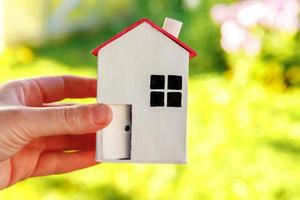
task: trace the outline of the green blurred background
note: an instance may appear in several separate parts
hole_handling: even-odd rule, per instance
[[[0,192],[0,199],[56,200],[67,199],[81,200],[104,199],[218,199],[294,199],[300,199],[300,104],[300,61],[299,2],[295,0],[234,1],[230,0],[87,0],[29,0],[25,1],[11,0],[0,0],[0,81],[37,76],[66,74],[96,77],[97,59],[89,53],[93,48],[140,18],[147,17],[161,26],[166,15],[185,22],[179,38],[196,50],[199,55],[190,61],[188,125],[188,165],[101,164],[97,166],[68,174],[29,179]],[[84,103],[94,102],[95,98],[82,101]]]

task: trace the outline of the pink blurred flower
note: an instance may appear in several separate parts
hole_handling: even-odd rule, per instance
[[[300,6],[299,1],[295,0],[265,0],[267,11],[265,16],[262,20],[262,24],[268,27],[275,28],[279,30],[291,32],[295,32],[299,30],[299,16],[298,18]]]
[[[228,52],[234,52],[240,49],[245,39],[247,34],[245,30],[240,27],[236,22],[232,20],[233,21],[228,21],[224,22],[221,26],[221,36],[222,34],[221,41],[221,45],[224,50]]]
[[[210,13],[212,18],[212,19],[218,23],[222,23],[229,19],[230,18],[229,15],[230,13],[227,12],[227,7],[229,7],[223,4],[218,4],[216,5],[212,8]]]
[[[252,27],[257,25],[264,16],[266,11],[266,8],[262,1],[247,1],[242,4],[241,3],[241,7],[236,14],[237,16],[237,20],[239,24],[245,27]]]
[[[239,24],[234,21],[228,21],[224,23],[223,23],[221,27],[221,46],[226,52],[230,53],[235,52],[241,49],[245,50],[246,53],[250,55],[255,55],[259,53],[261,48],[261,44],[259,39],[251,35],[250,32],[242,28]]]
[[[211,16],[213,19],[215,21],[220,24],[226,21],[231,20],[236,20],[236,14],[239,10],[241,5],[239,4],[225,5],[227,4],[216,4],[211,10]]]
[[[251,33],[251,28],[257,26],[276,29],[280,31],[295,32],[299,31],[300,25],[299,17],[300,7],[300,2],[297,0],[247,0],[229,5],[222,4],[218,4],[212,8],[211,13],[212,19],[221,25],[221,45],[224,50],[228,52],[233,52],[243,50],[251,55],[259,53],[261,46],[259,38],[254,37]]]

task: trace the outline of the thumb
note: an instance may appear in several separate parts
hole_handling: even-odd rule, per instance
[[[28,137],[32,139],[33,138],[55,135],[63,135],[70,134],[74,135],[94,132],[103,128],[109,124],[112,118],[112,112],[110,108],[106,105],[102,104],[92,104],[88,105],[79,105],[59,107],[37,108],[30,108],[26,107],[21,113],[18,117],[22,117],[22,126],[24,126]]]

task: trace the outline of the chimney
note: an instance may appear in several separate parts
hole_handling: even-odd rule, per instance
[[[183,23],[180,21],[170,18],[166,17],[164,22],[163,29],[177,38],[178,38],[181,28]]]

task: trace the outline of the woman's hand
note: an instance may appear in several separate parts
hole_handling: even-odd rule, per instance
[[[65,98],[83,98],[96,96],[96,79],[84,78],[68,76],[61,77],[46,77],[31,79],[26,79],[8,82],[0,87],[0,189],[5,188],[19,181],[29,177],[63,173],[91,166],[95,164],[95,132],[107,126],[111,120],[112,116],[112,112],[108,106],[101,104],[79,105],[50,104]],[[66,153],[67,150],[76,150]]]

